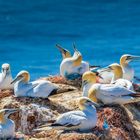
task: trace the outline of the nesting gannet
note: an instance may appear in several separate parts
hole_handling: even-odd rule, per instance
[[[92,71],[88,71],[84,73],[82,77],[82,84],[83,92],[83,96],[87,96],[86,97],[88,96],[88,92],[92,85],[96,83],[97,81],[98,76],[99,78],[103,78],[101,77],[100,77],[99,73],[96,71],[94,71],[90,72]]]
[[[17,111],[17,109],[4,109],[0,110],[0,139],[13,138],[15,135],[15,124],[13,120],[12,122],[12,120],[8,118],[10,114],[11,114]]]
[[[82,56],[80,52],[75,48],[75,45],[74,48],[75,51],[73,56],[71,56],[70,52],[67,50],[58,45],[55,46],[60,50],[61,54],[62,52],[63,59],[60,65],[60,74],[67,79],[72,80],[76,79],[80,77],[81,77],[82,74],[90,69],[89,63],[88,63],[84,61],[82,61]]]
[[[83,131],[90,130],[96,126],[97,120],[97,115],[96,108],[94,107],[98,107],[100,106],[96,103],[95,103],[88,98],[86,97],[80,97],[79,104],[80,111],[73,111],[67,112],[63,114],[62,114],[58,117],[54,123],[46,125],[44,125],[40,128],[36,129],[37,131],[42,130],[48,130],[52,129],[63,130],[78,130]]]
[[[30,76],[28,72],[26,71],[22,71],[18,73],[16,77],[12,82],[12,83],[16,83],[14,85],[14,90],[15,96],[19,97],[20,96],[35,97],[40,97],[45,98],[47,97],[56,90],[58,89],[58,87],[52,83],[48,81],[44,80],[38,80],[31,82],[29,82],[30,78]]]
[[[95,84],[89,89],[88,96],[89,98],[95,102],[99,101],[98,100],[103,102],[105,104],[124,104],[138,101],[139,99],[140,101],[140,98],[136,98],[139,97],[140,97],[140,94],[123,87],[124,86],[109,84]]]
[[[129,80],[123,79],[123,73],[122,68],[119,64],[115,63],[112,64],[107,67],[101,70],[107,71],[110,72],[114,73],[113,74],[113,75],[112,79],[111,84],[119,85],[131,90],[133,90],[133,85]]]
[[[10,69],[10,65],[6,63],[5,62],[2,66],[2,70],[0,74],[0,88],[1,90],[6,89],[13,89],[13,85],[11,84],[12,78]]]
[[[140,60],[140,56],[130,55],[131,54],[127,54],[123,55],[120,59],[120,64],[122,68],[123,72],[123,78],[128,80],[131,81],[133,80],[134,76],[134,70],[129,64],[129,62],[134,61]]]

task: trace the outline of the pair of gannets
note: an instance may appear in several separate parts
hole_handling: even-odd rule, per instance
[[[11,72],[10,69],[10,65],[6,63],[5,62],[2,66],[2,69],[0,75],[0,90],[9,89],[13,89],[13,85],[11,84],[12,78]]]
[[[13,120],[12,122],[12,120],[8,118],[10,114],[11,114],[18,111],[18,109],[3,109],[1,110],[0,111],[0,139],[2,139],[13,138],[15,135],[15,124]]]
[[[99,104],[96,103],[90,100],[89,98],[85,97],[80,97],[79,102],[79,111],[73,111],[67,112],[63,114],[62,114],[56,119],[54,123],[41,126],[42,127],[37,129],[34,131],[50,130],[50,129],[67,130],[79,130],[81,131],[90,130],[96,126],[97,120],[97,112],[95,107],[99,107]]]
[[[24,96],[25,97],[39,97],[46,98],[50,95],[59,88],[57,87],[59,86],[57,86],[49,81],[43,80],[38,80],[31,82],[29,82],[30,78],[30,76],[28,72],[26,71],[22,71],[18,73],[15,79],[11,82],[13,84],[14,82],[14,93],[16,97]]]
[[[86,72],[85,74],[84,72],[83,78],[82,76],[84,88],[83,89],[83,96],[89,97],[91,99],[96,102],[98,101],[98,100],[103,102],[105,104],[124,104],[137,101],[137,97],[140,97],[140,94],[136,93],[135,91],[131,90],[128,88],[120,84],[102,84],[96,83],[96,72]]]
[[[75,48],[75,44],[74,47],[74,54],[72,57],[69,51],[63,48],[59,45],[56,45],[56,46],[60,51],[62,53],[63,59],[60,65],[60,75],[64,77],[69,80],[73,80],[78,78],[82,76],[83,73],[90,70],[90,66],[88,62],[82,61],[82,56],[80,52]],[[94,67],[96,67],[95,65]]]
[[[133,81],[134,77],[134,70],[129,64],[130,62],[140,60],[140,56],[131,55],[127,54],[123,55],[120,59],[120,65],[122,68],[123,74],[122,78],[130,81]],[[109,72],[102,72],[102,68],[101,70],[98,70],[98,71],[101,75],[103,78],[104,79],[100,79],[99,82],[102,83],[110,83],[112,79],[113,74]]]

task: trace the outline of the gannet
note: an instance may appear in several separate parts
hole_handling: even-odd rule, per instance
[[[16,83],[14,85],[14,92],[16,97],[22,96],[33,97],[38,97],[47,98],[52,93],[58,89],[58,87],[54,84],[48,81],[44,80],[38,80],[31,82],[29,82],[30,78],[30,76],[28,72],[26,71],[22,71],[18,73],[16,77],[12,82],[12,83]]]
[[[129,64],[129,62],[134,61],[140,60],[140,56],[131,55],[129,54],[124,54],[126,55],[122,55],[122,57],[120,59],[120,64],[122,68],[123,72],[123,78],[129,80],[129,81],[133,81],[134,75],[134,70]]]
[[[133,90],[133,86],[132,82],[128,81],[130,80],[123,79],[123,73],[122,68],[119,64],[115,63],[112,64],[107,67],[101,70],[107,71],[110,72],[114,73],[113,74],[113,75],[112,79],[111,84],[119,85],[131,90]]]
[[[96,71],[94,71],[90,72],[92,71],[88,71],[84,73],[82,77],[82,84],[83,92],[83,96],[87,96],[86,97],[88,96],[88,92],[92,85],[96,83],[97,81],[98,76],[99,78],[103,78],[101,77],[100,77],[99,73]]]
[[[55,129],[60,130],[78,130],[83,131],[90,130],[96,126],[97,120],[97,112],[95,107],[99,107],[100,106],[96,103],[92,101],[89,98],[85,97],[80,97],[79,102],[79,109],[81,110],[67,112],[63,114],[62,114],[56,119],[54,123],[50,124],[44,125],[40,128],[36,129],[36,131],[45,130]]]
[[[12,120],[8,118],[10,114],[11,114],[18,111],[17,109],[3,109],[1,110],[0,111],[0,138],[2,139],[13,138],[15,135],[15,124],[13,120],[12,122]]]
[[[138,101],[139,99],[140,101],[140,98],[136,98],[139,97],[140,97],[140,94],[135,92],[135,91],[130,90],[124,87],[119,85],[107,84],[95,84],[89,89],[88,96],[89,98],[95,102],[99,101],[98,100],[103,102],[105,104],[124,104]]]
[[[2,66],[2,70],[0,74],[0,88],[1,90],[6,89],[13,89],[13,85],[11,84],[12,78],[12,77],[10,69],[10,65],[6,63],[5,62]]]
[[[82,74],[90,69],[89,63],[84,61],[82,61],[82,56],[80,52],[75,48],[75,45],[74,48],[75,51],[73,56],[71,56],[70,52],[67,50],[58,45],[55,46],[60,50],[61,54],[62,52],[63,59],[60,65],[60,74],[64,77],[69,80],[73,80],[78,78],[82,76]]]

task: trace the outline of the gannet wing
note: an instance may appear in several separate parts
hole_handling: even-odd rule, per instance
[[[135,94],[137,93],[133,91],[125,88],[121,86],[115,85],[110,85],[112,84],[108,85],[104,85],[100,87],[100,92],[105,95],[110,96],[117,96],[115,97],[121,96]]]

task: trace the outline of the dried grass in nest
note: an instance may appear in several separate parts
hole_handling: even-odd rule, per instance
[[[1,91],[0,92],[0,99],[13,95],[14,95],[14,91],[12,90],[3,90]]]
[[[63,77],[59,75],[55,75],[57,76],[52,76],[44,78],[40,78],[42,79],[51,81],[53,83],[60,84],[64,84],[74,86],[80,88],[82,84],[82,79],[81,78],[74,80],[68,80]]]

